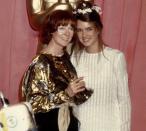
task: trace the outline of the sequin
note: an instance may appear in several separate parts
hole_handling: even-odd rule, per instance
[[[49,54],[41,54],[35,57],[29,67],[24,76],[22,84],[22,89],[24,96],[25,99],[31,103],[33,110],[35,113],[42,112],[47,112],[52,109],[65,102],[75,102],[76,104],[80,104],[87,100],[91,94],[87,90],[84,92],[80,93],[73,98],[70,98],[66,92],[64,91],[67,87],[69,83],[73,78],[77,77],[76,72],[74,68],[69,59],[69,55],[66,53],[61,57],[59,57],[53,56]]]

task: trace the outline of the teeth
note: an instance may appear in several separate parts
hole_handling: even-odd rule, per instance
[[[63,38],[63,40],[68,41],[70,40],[67,38]]]
[[[84,42],[88,42],[88,40],[83,40]]]
[[[84,38],[83,37],[83,41],[88,41],[90,39]]]

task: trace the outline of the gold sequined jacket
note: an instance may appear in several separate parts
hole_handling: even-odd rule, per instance
[[[80,104],[84,102],[91,96],[91,92],[87,90],[81,93],[78,93],[75,97],[71,98],[68,95],[65,91],[70,81],[76,77],[76,72],[74,68],[69,59],[69,55],[65,52],[64,55],[60,57],[54,56],[50,54],[40,54],[35,57],[25,73],[24,76],[22,84],[22,93],[27,101],[31,103],[33,110],[35,113],[42,112],[47,112],[52,109],[57,107],[61,104],[65,102],[73,102],[76,104]]]

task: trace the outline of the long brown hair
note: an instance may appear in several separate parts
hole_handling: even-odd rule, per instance
[[[98,12],[92,8],[93,6],[93,4],[91,2],[87,1],[83,1],[79,2],[75,11],[76,12],[75,15],[76,20],[81,20],[81,21],[93,23],[98,30],[99,32],[98,36],[99,44],[99,50],[102,51],[103,51],[103,48],[105,44],[104,43],[102,37],[102,33],[103,25],[101,19],[101,18]],[[81,54],[81,51],[82,53],[84,47],[82,43],[79,41],[78,36],[75,43],[75,44],[72,45],[71,51],[73,51],[70,53],[73,53],[74,50],[75,54]],[[83,13],[78,12],[78,10],[84,10],[87,9],[91,9],[91,12]]]

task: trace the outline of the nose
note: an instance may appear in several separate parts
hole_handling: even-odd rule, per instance
[[[82,36],[83,38],[86,37],[86,31],[84,29],[82,32]]]
[[[70,32],[68,31],[70,30],[66,29],[65,28],[64,35],[68,36]]]

